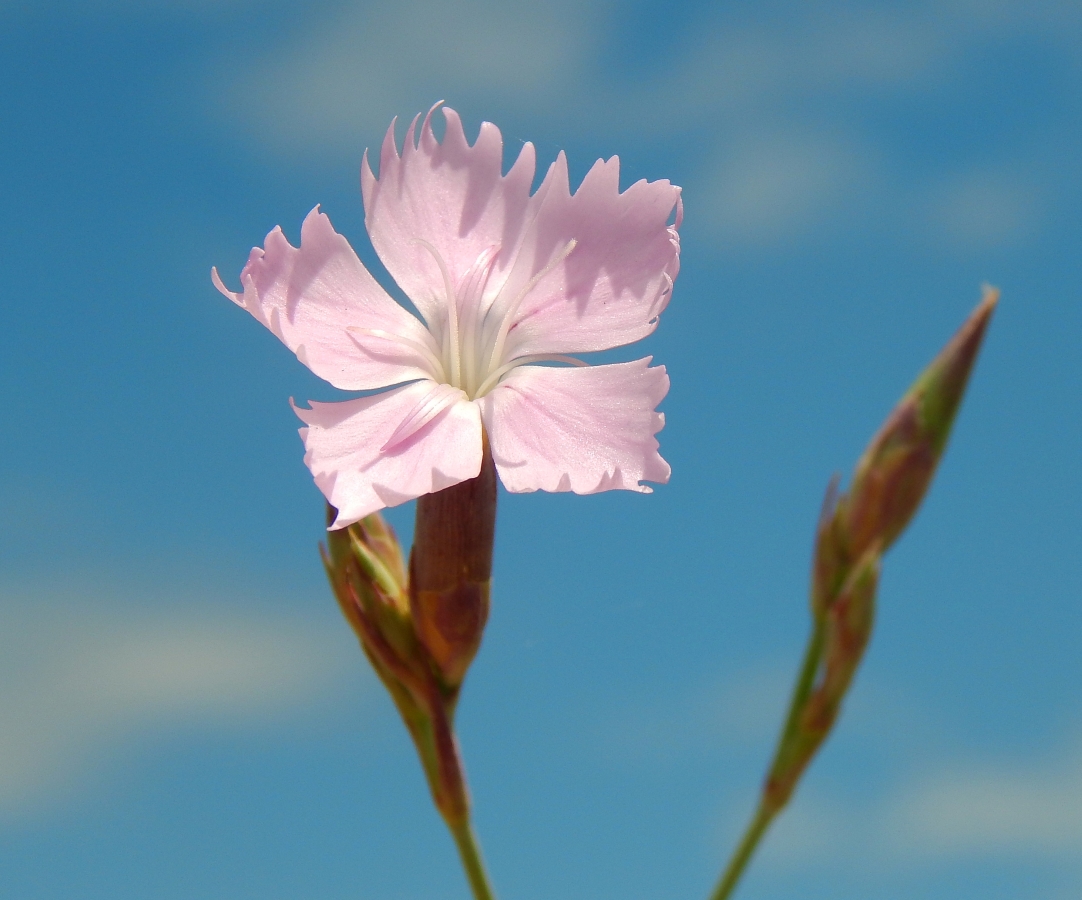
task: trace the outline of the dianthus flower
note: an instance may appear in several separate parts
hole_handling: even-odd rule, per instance
[[[654,437],[665,421],[656,408],[668,390],[668,376],[649,359],[592,366],[567,354],[601,351],[637,341],[653,331],[669,299],[679,265],[680,189],[667,181],[639,182],[619,192],[619,159],[597,160],[573,195],[562,151],[534,194],[535,149],[527,142],[509,172],[503,173],[501,132],[487,121],[470,147],[457,114],[444,106],[446,133],[439,142],[430,123],[435,106],[415,133],[419,116],[411,123],[400,155],[391,124],[383,142],[377,179],[364,155],[361,176],[366,228],[380,260],[423,318],[423,322],[400,305],[380,286],[318,206],[304,220],[299,248],[290,245],[277,226],[251,254],[241,274],[242,293],[230,292],[212,271],[216,288],[261,321],[317,375],[347,392],[392,389],[342,402],[297,407],[308,465],[320,490],[339,512],[332,528],[343,528],[374,512],[478,476],[486,437],[500,478],[510,492],[649,490],[641,481],[667,482],[670,472]]]

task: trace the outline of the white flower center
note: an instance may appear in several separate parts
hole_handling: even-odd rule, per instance
[[[495,387],[508,372],[520,365],[551,361],[583,366],[587,364],[568,356],[552,354],[509,355],[507,347],[509,334],[521,304],[530,291],[574,250],[577,241],[571,240],[513,296],[499,293],[486,304],[483,293],[500,247],[490,247],[481,253],[456,287],[446,264],[434,246],[418,238],[419,243],[431,253],[442,275],[446,315],[440,321],[426,322],[432,340],[429,346],[422,348],[409,340],[408,345],[421,352],[432,368],[433,379],[462,391],[472,400],[481,398]]]

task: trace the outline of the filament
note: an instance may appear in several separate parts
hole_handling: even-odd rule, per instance
[[[499,331],[493,344],[486,368],[491,369],[496,363],[503,351],[503,347],[514,316],[526,295],[547,275],[573,251],[577,244],[576,239],[571,239],[562,249],[542,270],[532,277],[518,293],[502,317]]]
[[[417,353],[428,363],[433,376],[438,376],[437,380],[441,380],[446,377],[443,364],[439,357],[433,352],[431,348],[420,342],[380,329],[370,329],[350,326],[345,330],[358,334],[374,337],[396,343]],[[426,335],[431,339],[430,333],[426,331]]]
[[[451,384],[458,388],[461,383],[461,367],[459,342],[457,301],[450,275],[445,263],[436,248],[427,241],[418,238],[414,240],[425,247],[431,254],[435,260],[441,272],[444,282],[448,312],[449,350],[451,369]]]
[[[588,367],[588,363],[570,356],[554,354],[535,354],[517,358],[493,371],[482,383],[473,399],[478,399],[483,396],[496,385],[503,376],[516,367],[539,362],[563,362],[579,367]]]

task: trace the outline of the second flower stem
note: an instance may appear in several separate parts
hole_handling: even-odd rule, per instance
[[[481,855],[480,848],[470,822],[466,820],[460,825],[450,827],[454,839],[475,900],[496,900],[488,878]]]
[[[822,620],[817,620],[814,625],[793,691],[785,721],[763,791],[755,812],[709,900],[727,900],[732,894],[768,827],[788,800],[791,786],[779,797],[771,788],[780,773],[792,766],[792,760],[786,758],[792,753],[794,740],[799,730],[799,720],[811,694],[823,654],[825,632]],[[794,773],[798,778],[800,765]]]
[[[725,900],[730,897],[741,877],[757,846],[777,811],[767,809],[761,802],[754,816],[712,894],[710,900]]]

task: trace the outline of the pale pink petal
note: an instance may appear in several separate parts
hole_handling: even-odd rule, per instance
[[[432,342],[421,322],[393,300],[376,282],[344,238],[334,230],[328,217],[316,208],[303,220],[300,248],[291,246],[279,227],[268,233],[264,249],[254,248],[241,274],[242,293],[227,290],[215,270],[211,275],[218,289],[264,324],[316,374],[342,390],[366,390],[436,376],[433,364],[422,351]]]
[[[484,251],[499,247],[492,278],[494,284],[501,283],[514,258],[536,202],[529,197],[535,170],[535,150],[530,143],[524,144],[517,159],[506,175],[502,174],[503,141],[498,127],[485,121],[474,144],[469,146],[458,114],[443,106],[446,128],[443,140],[438,142],[430,125],[435,106],[423,120],[418,141],[416,118],[409,127],[401,155],[395,143],[394,122],[387,132],[380,156],[378,179],[373,175],[366,151],[361,174],[367,228],[375,249],[391,275],[434,329],[440,327],[447,308],[442,276],[432,254],[420,241],[430,244],[442,258],[454,279],[461,279]]]
[[[382,508],[394,506],[428,493],[438,491],[479,475],[482,458],[481,418],[476,404],[464,399],[447,406],[407,438],[384,450],[401,424],[445,386],[427,380],[371,396],[338,403],[310,402],[311,409],[293,407],[307,427],[299,429],[307,450],[304,459],[326,499],[340,511],[332,528],[343,528]]]
[[[579,368],[523,366],[512,371],[497,388],[478,401],[499,476],[510,492],[547,491],[571,491],[582,494],[617,489],[650,492],[640,481],[668,482],[671,467],[659,456],[655,435],[664,425],[664,416],[654,410],[668,391],[669,380],[663,367],[649,367],[650,357],[627,363]]]
[[[574,195],[570,195],[566,160],[561,153],[538,190],[539,208],[493,311],[510,311],[511,324],[502,358],[539,353],[576,353],[607,349],[637,341],[653,331],[668,301],[679,267],[679,226],[682,214],[679,188],[666,181],[640,181],[619,193],[619,159],[600,160],[593,166]],[[530,288],[530,283],[564,253],[568,255]]]

